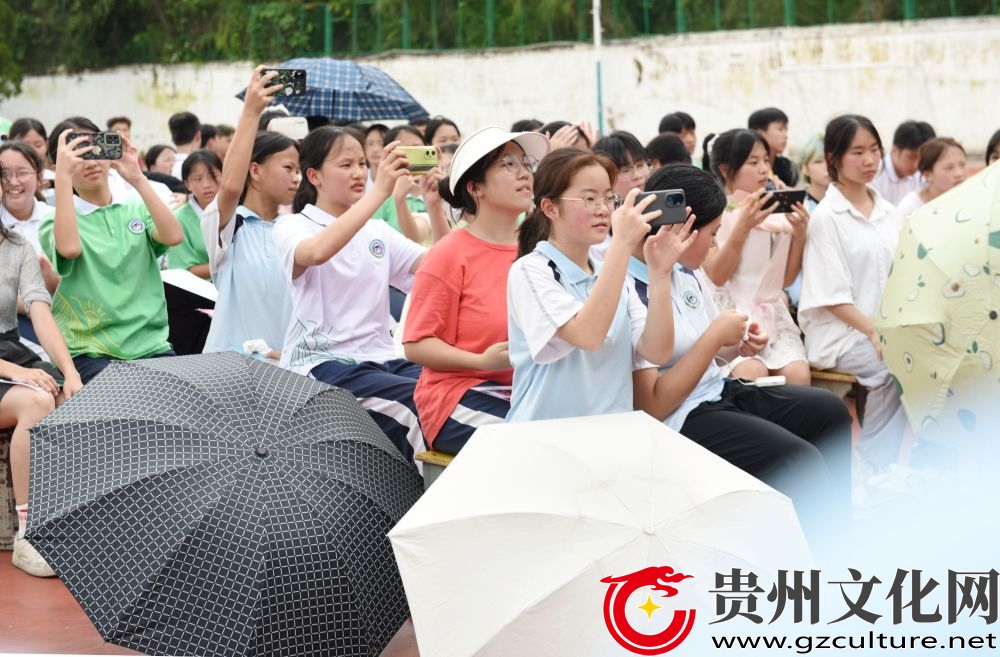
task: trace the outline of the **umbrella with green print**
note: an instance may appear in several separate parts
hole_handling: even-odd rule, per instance
[[[1000,417],[1000,164],[993,165],[914,212],[904,226],[875,324],[887,366],[893,376],[911,424],[921,438],[944,444],[958,444],[993,426]]]

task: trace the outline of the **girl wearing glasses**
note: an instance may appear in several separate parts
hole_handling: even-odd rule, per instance
[[[409,174],[405,157],[396,147],[400,142],[389,142],[383,149],[378,175],[370,191],[366,192],[368,174],[362,136],[353,131],[327,126],[312,131],[300,143],[300,159],[303,175],[293,203],[294,214],[283,217],[274,226],[274,243],[291,289],[292,311],[281,355],[280,366],[351,391],[405,457],[411,459],[424,445],[413,397],[421,367],[398,357],[390,331],[389,285],[407,293],[427,250],[381,221],[370,221],[371,216],[391,194],[398,179]]]
[[[523,421],[632,411],[633,407],[632,370],[667,362],[673,349],[673,321],[671,303],[671,272],[678,257],[688,248],[698,233],[689,233],[691,222],[663,230],[646,240],[651,230],[649,222],[661,212],[645,212],[653,197],[634,203],[639,190],[630,190],[621,207],[613,186],[616,176],[615,164],[601,155],[560,148],[545,158],[535,176],[534,209],[519,229],[519,258],[512,267],[507,282],[509,351],[514,370],[512,399],[507,421]],[[631,252],[645,240],[642,248],[650,267],[648,322],[646,308],[626,276]],[[590,258],[590,247],[603,241],[612,227],[612,238],[600,271]]]
[[[450,175],[439,184],[440,195],[450,206],[461,211],[467,225],[448,234],[429,253],[425,263],[416,274],[410,310],[405,322],[404,343],[407,359],[424,366],[414,394],[425,438],[433,450],[457,454],[478,426],[502,421],[510,409],[509,392],[513,374],[508,355],[506,282],[509,270],[517,256],[517,217],[532,208],[533,172],[550,147],[546,136],[531,132],[513,133],[491,126],[470,136],[455,153]]]

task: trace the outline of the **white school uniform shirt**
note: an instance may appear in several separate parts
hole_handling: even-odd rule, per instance
[[[369,220],[337,254],[324,263],[306,269],[298,278],[292,279],[295,249],[300,242],[317,235],[337,218],[310,204],[299,213],[280,218],[275,227],[274,238],[286,278],[291,287],[293,312],[285,335],[280,366],[301,374],[307,374],[320,363],[331,360],[353,363],[368,361],[382,363],[398,358],[390,329],[389,285],[409,293],[414,279],[411,269],[427,249],[408,239],[380,220]]]
[[[839,357],[859,339],[868,338],[835,317],[826,307],[850,302],[868,317],[875,318],[894,256],[900,233],[899,219],[893,206],[876,193],[871,218],[867,219],[844,197],[835,184],[831,184],[824,198],[812,213],[808,226],[803,262],[803,281],[798,313],[799,324],[804,333],[806,352],[809,362],[818,369],[832,368]]]
[[[42,255],[43,251],[39,239],[39,227],[42,219],[48,215],[54,213],[54,208],[35,198],[32,213],[27,220],[18,220],[0,204],[0,221],[6,229],[16,231],[25,238],[27,242],[31,244],[37,255]]]
[[[633,411],[632,371],[655,366],[638,355],[636,348],[644,329],[647,310],[629,280],[623,286],[616,314],[602,348],[596,351],[583,350],[558,337],[557,331],[580,311],[593,288],[599,273],[599,265],[591,264],[595,275],[589,275],[549,242],[541,241],[533,252],[517,260],[508,274],[507,292],[510,359],[514,369],[511,409],[506,418],[508,422],[570,417]]]
[[[894,205],[898,204],[908,193],[919,190],[924,186],[922,177],[919,171],[905,178],[898,177],[891,161],[891,154],[887,152],[883,159],[880,171],[870,184],[885,200]]]
[[[176,152],[175,157],[175,163],[172,169],[171,175],[179,180],[183,180],[182,175],[182,170],[183,162],[187,159],[188,155],[187,153]]]
[[[700,270],[691,270],[676,263],[671,278],[671,296],[673,307],[674,329],[674,350],[668,363],[659,368],[660,375],[673,367],[695,344],[705,333],[719,313]],[[702,403],[719,401],[725,384],[724,373],[714,359],[709,364],[696,386],[684,401],[663,421],[666,425],[679,432],[690,412]],[[631,277],[648,285],[649,279],[648,266],[632,256],[629,265],[629,273]]]

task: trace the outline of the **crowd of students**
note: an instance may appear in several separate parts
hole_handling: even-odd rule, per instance
[[[160,268],[179,268],[213,282],[219,293],[202,351],[262,352],[285,368],[350,390],[405,456],[429,448],[457,454],[482,424],[643,410],[735,465],[791,496],[812,539],[840,526],[850,506],[852,479],[851,419],[841,399],[809,386],[811,367],[854,374],[869,392],[856,459],[866,477],[896,463],[907,423],[874,334],[873,321],[905,216],[964,180],[967,160],[962,146],[923,123],[905,121],[886,150],[874,125],[862,115],[838,116],[805,142],[795,161],[786,158],[788,118],[775,107],[755,111],[746,125],[704,139],[701,168],[691,164],[698,143],[694,118],[683,112],[667,114],[646,146],[628,131],[598,137],[589,123],[518,121],[510,131],[493,126],[463,136],[455,122],[439,117],[418,125],[335,126],[314,119],[302,140],[268,129],[276,113],[267,109],[279,88],[260,66],[252,74],[236,129],[203,125],[189,112],[170,118],[174,147],[152,146],[141,160],[123,116],[107,122],[123,139],[122,159],[86,159],[97,126],[81,116],[65,120],[48,133],[32,118],[16,121],[0,149],[3,189],[0,234],[0,377],[34,387],[0,382],[0,426],[14,426],[11,458],[20,525],[13,558],[17,566],[40,577],[52,572],[22,536],[27,512],[28,428],[115,361],[175,355]],[[661,212],[640,191],[684,190],[687,221],[653,228]],[[415,177],[401,145],[435,148],[440,164]],[[802,185],[806,199],[783,214],[772,212],[774,190]],[[987,146],[987,165],[1000,158],[1000,130]],[[782,375],[787,384],[760,388],[757,378]]]

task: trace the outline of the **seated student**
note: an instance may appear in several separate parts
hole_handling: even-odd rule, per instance
[[[790,160],[782,155],[787,145],[788,137],[788,116],[778,108],[770,107],[753,112],[748,119],[748,129],[756,132],[762,135],[768,144],[770,168],[773,174],[781,183],[776,183],[778,187],[795,187],[798,181],[798,174],[796,168]]]
[[[509,390],[513,373],[508,355],[506,285],[508,272],[517,256],[518,216],[531,209],[533,171],[549,149],[548,139],[536,132],[510,133],[496,127],[487,127],[470,136],[456,152],[450,175],[441,182],[440,193],[451,206],[460,209],[468,224],[445,237],[429,253],[415,278],[403,339],[407,359],[423,366],[414,394],[424,436],[429,448],[453,454],[462,449],[478,426],[503,421],[511,406],[499,389]]]
[[[281,86],[271,82],[279,74],[273,70],[261,77],[262,66],[258,66],[252,74],[237,127],[224,164],[218,196],[205,208],[201,223],[202,234],[208,254],[211,276],[219,291],[210,331],[204,349],[208,353],[231,350],[245,353],[247,341],[263,340],[272,351],[283,342],[292,310],[291,294],[273,240],[274,220],[278,217],[280,205],[292,203],[300,178],[298,144],[288,137],[275,132],[258,132],[259,117]]]
[[[695,121],[691,115],[681,111],[678,111],[665,115],[661,120],[658,127],[658,133],[662,134],[668,132],[677,134],[684,144],[688,152],[689,156],[693,156],[698,144],[697,138]]]
[[[22,118],[16,120],[12,123],[8,132],[8,140],[16,142],[23,142],[32,148],[37,154],[43,165],[43,170],[42,180],[39,186],[42,191],[42,199],[49,205],[54,205],[54,192],[51,187],[54,179],[53,163],[48,158],[48,136],[44,125],[36,119],[30,118]]]
[[[824,136],[825,154],[832,181],[823,200],[818,204],[809,222],[803,262],[803,281],[798,315],[810,364],[817,369],[832,369],[854,375],[868,391],[858,447],[861,471],[876,475],[897,461],[908,423],[892,377],[882,359],[879,340],[874,331],[874,322],[898,243],[900,226],[892,206],[870,185],[883,155],[882,143],[872,121],[860,115],[842,115],[828,122]]]
[[[889,203],[895,206],[909,193],[920,189],[923,185],[919,170],[919,150],[922,144],[936,136],[933,127],[928,123],[909,120],[900,124],[894,133],[892,146],[889,152],[884,154],[880,169],[870,184]]]
[[[830,180],[823,148],[823,134],[817,134],[808,138],[799,152],[797,164],[800,180],[806,184],[806,194],[804,204],[805,209],[811,213],[824,197]],[[792,284],[785,287],[784,290],[790,311],[797,311],[801,290],[802,273],[801,269]]]
[[[404,456],[411,458],[424,444],[413,396],[421,367],[398,357],[390,332],[389,285],[407,293],[427,250],[402,236],[381,221],[370,221],[371,214],[389,195],[399,178],[408,176],[407,161],[394,141],[385,146],[374,189],[365,193],[365,181],[368,175],[361,135],[349,130],[327,126],[312,132],[301,143],[302,182],[293,202],[294,214],[283,217],[274,228],[274,242],[294,304],[282,351],[281,366],[291,370],[346,389],[353,393]]]
[[[89,120],[77,116],[58,125],[49,139],[49,153],[56,165],[56,205],[54,216],[45,217],[39,229],[40,242],[61,280],[53,298],[52,310],[84,384],[114,361],[174,355],[169,343],[166,304],[157,259],[183,239],[183,229],[143,175],[136,148],[123,136],[123,157],[117,160],[83,159],[82,155],[91,147],[83,135],[66,143],[69,133],[96,133],[100,130]],[[140,198],[115,199],[109,186],[108,172],[113,167],[138,193]]]
[[[12,560],[14,566],[34,576],[50,577],[56,575],[45,561],[24,538],[28,512],[29,448],[29,428],[36,424],[64,400],[72,396],[83,386],[69,352],[50,311],[51,299],[43,283],[36,252],[25,237],[0,225],[0,378],[25,384],[21,385],[0,383],[0,427],[13,428],[10,450],[10,460],[13,490],[18,520],[18,530],[14,538]],[[23,303],[38,340],[58,369],[43,361],[32,351],[20,343],[17,319],[17,307]],[[0,197],[5,197],[11,184],[16,185],[5,166],[0,163]],[[34,150],[27,148],[30,153],[38,159]]]
[[[650,170],[654,171],[663,166],[676,163],[687,164],[692,164],[691,154],[680,136],[672,132],[666,132],[658,135],[646,144],[645,149],[650,161]]]
[[[201,230],[201,222],[205,209],[218,194],[222,172],[222,162],[212,150],[200,149],[192,153],[183,163],[182,172],[185,188],[191,195],[190,201],[174,213],[184,230],[184,241],[168,251],[167,262],[169,267],[184,269],[206,280],[211,280],[209,260]]]
[[[433,118],[428,121],[423,132],[424,144],[441,147],[452,144],[458,145],[461,141],[461,134],[456,124],[452,120],[439,116]]]
[[[896,209],[899,222],[905,222],[906,218],[921,207],[964,181],[967,177],[966,156],[963,146],[953,139],[946,137],[942,138],[936,137],[925,142],[920,148],[918,169],[925,186],[909,193],[901,199]]]
[[[644,242],[652,274],[648,290],[649,312],[625,276],[631,252],[651,232],[650,221],[661,215],[659,210],[647,212],[652,196],[636,204],[639,189],[631,190],[619,208],[619,197],[614,193],[615,167],[605,156],[569,148],[552,151],[541,163],[534,177],[534,209],[521,225],[519,236],[519,259],[512,265],[507,282],[509,353],[514,370],[511,409],[505,420],[510,422],[627,412],[633,410],[632,371],[668,361],[673,347],[673,324],[670,295],[670,277],[678,256],[692,241],[694,237],[664,229]],[[603,241],[609,230],[613,233],[605,259],[599,267],[590,259],[590,247]]]
[[[651,367],[633,372],[636,406],[727,461],[791,496],[807,529],[816,538],[819,526],[831,522],[825,513],[845,514],[849,503],[851,432],[851,419],[844,404],[833,394],[813,387],[792,385],[759,387],[726,377],[716,360],[756,354],[766,345],[768,337],[755,322],[747,326],[747,316],[731,311],[718,312],[699,269],[712,246],[727,204],[727,196],[709,172],[687,165],[675,165],[657,170],[647,182],[647,190],[683,188],[687,203],[696,217],[697,238],[680,256],[671,279],[675,346],[669,362],[658,370]],[[629,267],[637,288],[644,288],[651,277],[641,245],[636,245]]]

